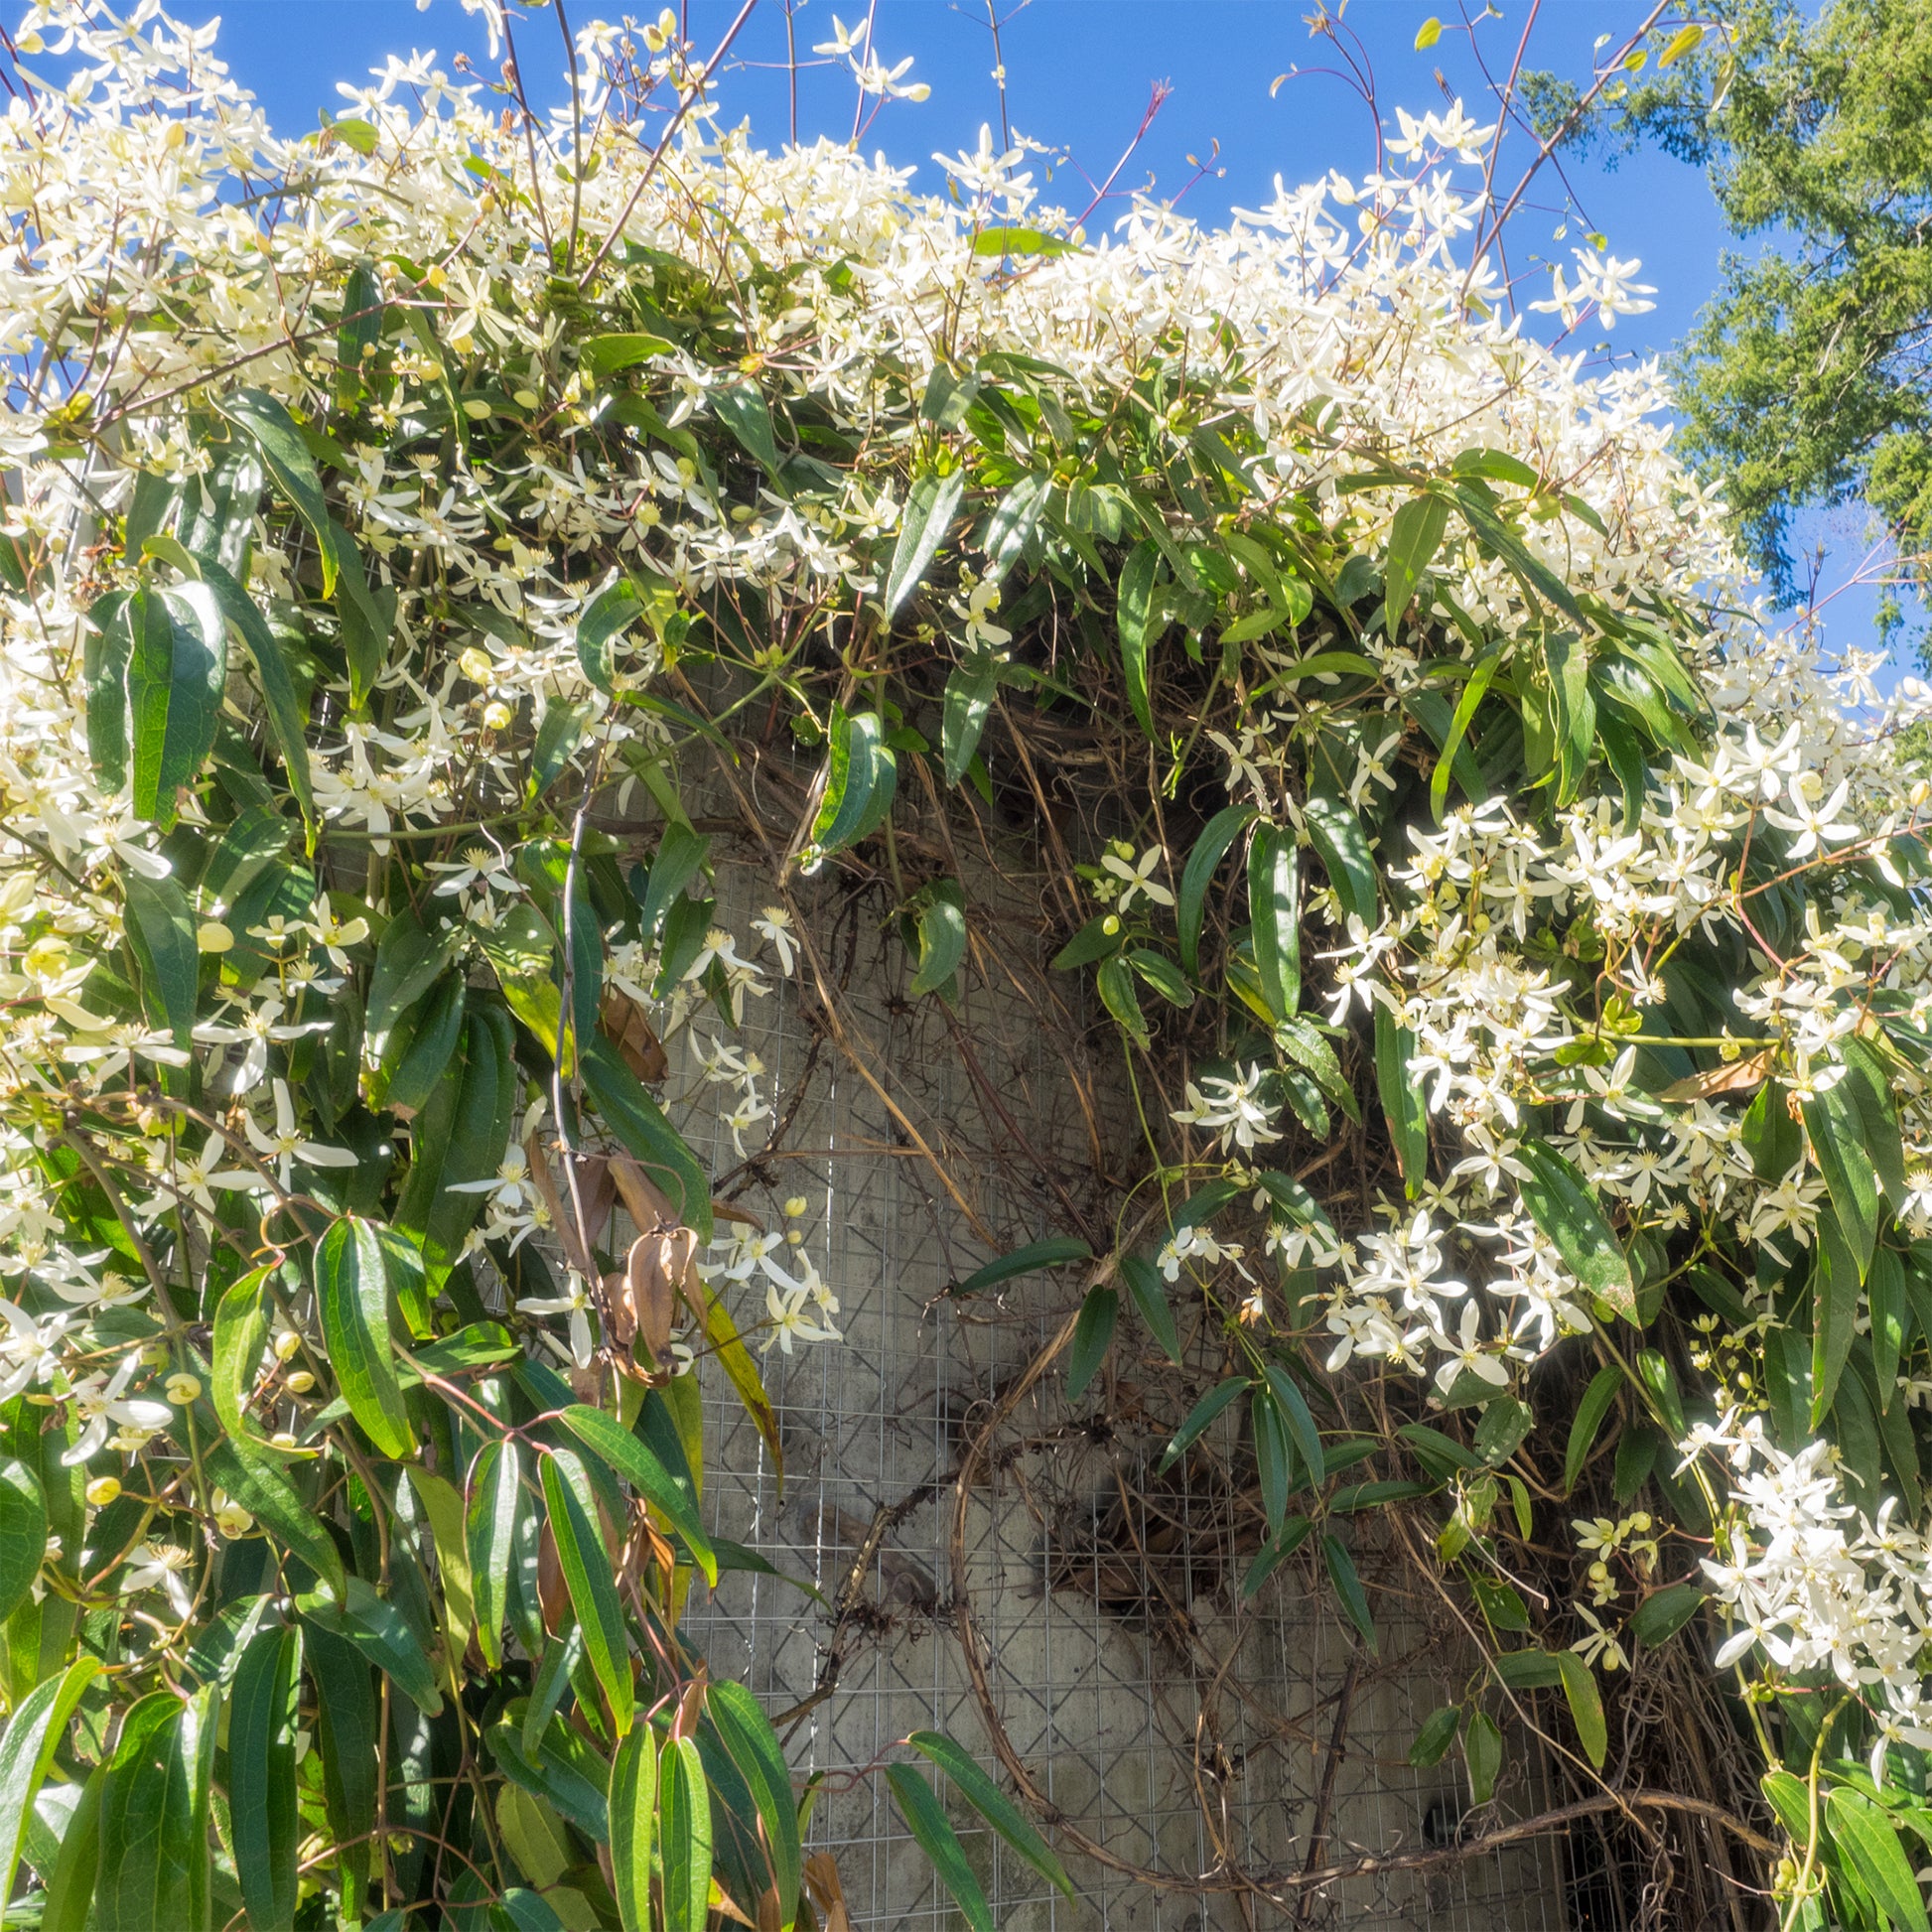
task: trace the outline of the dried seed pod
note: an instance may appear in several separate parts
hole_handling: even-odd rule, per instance
[[[656,1366],[664,1361],[675,1321],[678,1298],[694,1275],[697,1251],[696,1232],[686,1227],[657,1228],[639,1235],[629,1249],[620,1291],[612,1299],[615,1338],[620,1344],[630,1341],[641,1358]]]

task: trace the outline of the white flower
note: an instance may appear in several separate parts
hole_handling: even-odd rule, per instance
[[[287,1083],[277,1076],[271,1084],[275,1121],[273,1129],[263,1129],[251,1115],[244,1121],[244,1132],[251,1145],[273,1165],[282,1188],[290,1187],[292,1164],[298,1162],[311,1167],[348,1168],[357,1165],[358,1158],[353,1152],[312,1141],[298,1124]]]
[[[1119,909],[1125,911],[1139,895],[1164,905],[1173,905],[1173,893],[1154,879],[1153,874],[1167,861],[1164,848],[1155,845],[1143,853],[1137,863],[1131,863],[1131,847],[1125,853],[1113,847],[1103,854],[1100,862],[1103,869],[1121,884],[1117,902]]]

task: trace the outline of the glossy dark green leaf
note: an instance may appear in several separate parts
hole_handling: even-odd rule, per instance
[[[675,1480],[659,1458],[641,1439],[603,1411],[579,1403],[563,1410],[557,1421],[657,1510],[690,1550],[709,1583],[716,1585],[717,1560],[691,1497]]]
[[[1321,1547],[1331,1583],[1346,1614],[1361,1636],[1371,1654],[1378,1654],[1377,1633],[1364,1588],[1349,1552],[1339,1539],[1331,1535],[1324,1535]]]
[[[1413,1032],[1399,1024],[1392,1012],[1378,1001],[1375,1012],[1375,1044],[1378,1095],[1391,1133],[1407,1194],[1414,1200],[1427,1176],[1429,1146],[1427,1102],[1422,1082],[1410,1070],[1416,1047]]]
[[[811,829],[809,851],[812,861],[848,848],[873,833],[890,813],[897,786],[896,751],[885,742],[885,725],[878,712],[862,712],[835,716],[821,801]]]
[[[1876,1156],[1869,1146],[1859,1088],[1848,1077],[1800,1102],[1807,1138],[1823,1174],[1841,1232],[1843,1245],[1855,1263],[1858,1281],[1862,1285],[1875,1247],[1880,1215],[1880,1201]]]
[[[581,1060],[584,1083],[607,1127],[647,1172],[654,1184],[669,1198],[682,1220],[704,1240],[709,1239],[713,1226],[710,1179],[696,1155],[602,1034],[588,1041]]]
[[[1556,1653],[1565,1693],[1581,1743],[1591,1764],[1600,1770],[1604,1762],[1607,1749],[1607,1727],[1599,1691],[1592,1673],[1580,1655],[1572,1649]]]
[[[364,1075],[366,1097],[371,1106],[420,1112],[446,1072],[461,1040],[469,994],[467,975],[459,971],[448,974],[417,1012],[407,1044],[386,1080],[378,1074]]]
[[[912,1732],[906,1741],[944,1773],[959,1793],[1029,1864],[1071,1901],[1075,1896],[1073,1885],[1060,1861],[1033,1825],[979,1764],[956,1741],[938,1732],[921,1730]]]
[[[714,1683],[706,1695],[706,1713],[752,1796],[757,1813],[761,1846],[776,1897],[780,1932],[792,1925],[802,1880],[802,1857],[796,1804],[790,1773],[775,1732],[758,1701],[744,1685],[728,1678]]]
[[[980,651],[965,659],[948,674],[942,701],[941,742],[942,765],[948,785],[958,785],[975,756],[999,685],[1000,663],[990,652]]]
[[[1895,1249],[1880,1247],[1875,1249],[1866,1279],[1874,1377],[1881,1414],[1888,1411],[1897,1386],[1898,1366],[1912,1325],[1903,1262]]]
[[[209,1925],[209,1774],[215,1739],[214,1692],[207,1688],[186,1702],[170,1691],[158,1691],[136,1701],[125,1714],[108,1767],[101,1800],[99,1858],[94,1906],[95,1932],[155,1932],[164,1927],[199,1932]]]
[[[260,1932],[292,1932],[298,1902],[297,1856],[300,1827],[296,1773],[297,1689],[300,1670],[299,1629],[286,1625],[259,1631],[242,1651],[230,1688],[227,1731],[228,1797],[235,1866],[250,1926]]]
[[[369,582],[359,549],[345,530],[339,524],[331,526],[331,541],[338,566],[337,599],[340,637],[348,668],[351,706],[362,711],[382,674],[395,626],[399,596],[393,587]]]
[[[13,1713],[0,1739],[0,1897],[10,1895],[30,1813],[74,1710],[103,1667],[97,1658],[83,1651],[58,1676],[50,1676],[27,1693]]]
[[[1496,1630],[1523,1633],[1531,1628],[1526,1604],[1511,1584],[1478,1575],[1469,1579],[1471,1591],[1489,1624]]]
[[[1440,824],[1443,819],[1449,784],[1457,767],[1457,759],[1475,713],[1501,665],[1501,651],[1491,650],[1474,665],[1458,699],[1431,778],[1430,799],[1432,817]]]
[[[345,1216],[332,1224],[318,1247],[315,1263],[316,1296],[331,1362],[341,1392],[358,1423],[383,1454],[399,1460],[414,1454],[416,1443],[397,1372],[389,1321],[389,1293],[383,1251],[371,1224],[357,1216]]]
[[[13,1456],[0,1463],[0,1623],[4,1623],[28,1596],[40,1573],[48,1548],[49,1526],[46,1499],[40,1479],[24,1460]]]
[[[649,869],[641,905],[642,928],[646,939],[656,939],[663,927],[668,913],[694,878],[698,877],[708,857],[711,840],[685,825],[672,823],[665,827]]]
[[[887,618],[894,618],[917,586],[949,532],[964,492],[965,472],[956,469],[943,476],[927,470],[913,482],[902,511],[899,530],[887,576],[884,603]]]
[[[973,1932],[996,1932],[991,1909],[941,1803],[923,1777],[909,1765],[896,1764],[887,1767],[887,1780],[898,1812]]]
[[[1095,988],[1103,1006],[1132,1041],[1145,1047],[1150,1037],[1145,1018],[1135,987],[1132,971],[1121,957],[1115,956],[1101,961],[1095,976]]]
[[[488,1749],[505,1775],[599,1845],[609,1843],[609,1766],[577,1727],[553,1720],[534,1754],[526,1753],[521,1742],[520,1700],[511,1700],[504,1719],[486,1732]]]
[[[307,444],[283,403],[265,389],[244,386],[223,397],[211,397],[212,406],[252,441],[276,486],[314,537],[321,560],[324,597],[335,595],[337,563],[331,520],[321,482]]]
[[[773,423],[765,396],[757,383],[746,378],[717,386],[707,391],[711,408],[745,450],[755,458],[769,475],[775,476],[780,466]]]
[[[1150,741],[1155,737],[1150,694],[1150,652],[1165,620],[1158,592],[1160,550],[1150,538],[1136,545],[1123,566],[1117,590],[1117,622],[1127,694],[1136,719]]]
[[[1434,559],[1446,531],[1449,504],[1444,496],[1431,491],[1411,499],[1396,510],[1392,525],[1385,571],[1385,605],[1387,633],[1392,642],[1400,642],[1400,625],[1420,583]]]
[[[1839,1044],[1847,1068],[1843,1083],[1850,1089],[1863,1128],[1863,1143],[1884,1193],[1896,1211],[1904,1206],[1908,1190],[1890,1067],[1870,1040],[1855,1033]]]
[[[132,644],[126,672],[132,809],[165,832],[173,827],[179,810],[178,792],[193,781],[213,747],[226,674],[226,627],[211,592],[197,582],[169,590],[136,592],[127,609]]]
[[[1375,862],[1357,812],[1340,800],[1319,792],[1307,799],[1303,816],[1311,842],[1322,862],[1344,913],[1355,916],[1372,928],[1377,918],[1379,901]]]
[[[581,1460],[570,1450],[558,1449],[542,1459],[540,1476],[547,1515],[570,1599],[578,1617],[593,1670],[608,1699],[619,1736],[629,1730],[634,1715],[634,1688],[626,1630],[615,1581],[615,1565],[598,1526],[595,1494]]]
[[[1267,1534],[1244,1575],[1240,1587],[1241,1600],[1251,1600],[1279,1567],[1305,1544],[1312,1529],[1312,1521],[1305,1515],[1297,1514],[1286,1517],[1278,1529]]]
[[[135,627],[148,621],[165,621],[165,612],[126,592],[111,592],[96,601],[86,615],[82,662],[82,691],[88,752],[102,793],[117,794],[126,781],[129,754],[127,672],[133,648]]]
[[[1120,1272],[1148,1328],[1170,1359],[1178,1365],[1181,1358],[1174,1318],[1159,1271],[1142,1255],[1125,1255],[1120,1260]]]
[[[1440,1762],[1455,1739],[1461,1724],[1462,1713],[1460,1705],[1450,1705],[1437,1710],[1424,1724],[1408,1751],[1408,1763],[1418,1768],[1430,1767]]]
[[[957,1295],[972,1295],[1027,1274],[1069,1265],[1092,1258],[1092,1249],[1084,1239],[1070,1236],[1051,1236],[1026,1244],[987,1263],[957,1284],[951,1292]]]
[[[150,1021],[170,1035],[177,1049],[188,1051],[197,1011],[200,965],[195,922],[186,895],[173,876],[154,880],[130,868],[123,873],[125,926],[140,969],[142,1000]]]
[[[1077,1399],[1093,1380],[1110,1347],[1118,1319],[1119,1294],[1108,1286],[1090,1288],[1082,1303],[1067,1354],[1065,1393],[1068,1400]]]
[[[1531,1690],[1557,1687],[1562,1681],[1562,1669],[1556,1655],[1540,1648],[1506,1652],[1492,1659],[1492,1668],[1501,1682],[1515,1690]]]
[[[657,1805],[658,1741],[648,1723],[635,1725],[620,1743],[613,1764],[608,1803],[613,1881],[622,1932],[651,1932],[650,1893],[653,1830]]]
[[[1212,817],[1197,838],[1185,864],[1176,893],[1176,918],[1180,958],[1188,975],[1198,976],[1198,953],[1208,887],[1224,855],[1258,814],[1251,805],[1235,804],[1223,808]]]
[[[1254,1385],[1246,1377],[1234,1377],[1223,1381],[1197,1401],[1167,1446],[1157,1471],[1163,1473],[1243,1394],[1249,1392]]]
[[[470,1229],[481,1212],[486,1195],[471,1185],[494,1176],[506,1146],[521,1088],[521,1077],[514,1067],[511,1021],[501,1007],[472,991],[459,1048],[412,1129],[413,1159],[391,1217],[391,1226],[418,1242],[430,1293],[438,1292],[461,1257]]]
[[[1503,1739],[1495,1722],[1484,1712],[1478,1710],[1470,1714],[1462,1732],[1462,1746],[1469,1777],[1471,1803],[1480,1806],[1490,1802],[1503,1761]]]
[[[1270,1536],[1279,1534],[1286,1518],[1288,1497],[1296,1486],[1294,1455],[1283,1414],[1271,1391],[1265,1386],[1258,1388],[1250,1411],[1259,1490],[1264,1519]]]
[[[60,1856],[47,1879],[46,1897],[40,1924],[41,1932],[87,1932],[98,1865],[101,1797],[106,1783],[106,1765],[98,1765],[86,1779],[61,1841]]]
[[[1831,1841],[1842,1859],[1898,1932],[1928,1932],[1928,1919],[1911,1862],[1906,1856],[1898,1825],[1882,1808],[1853,1789],[1838,1785],[1826,1794],[1825,1815]]]
[[[931,891],[931,897],[917,914],[917,967],[908,985],[908,993],[915,998],[941,990],[950,980],[967,953],[967,927],[956,882],[944,881]]]
[[[1678,1584],[1655,1591],[1644,1599],[1631,1616],[1628,1627],[1631,1635],[1648,1646],[1655,1647],[1664,1643],[1695,1615],[1706,1599],[1705,1592],[1694,1585]]]
[[[602,378],[642,361],[673,352],[675,345],[662,338],[642,333],[619,333],[588,337],[579,345],[579,364],[597,377]]]
[[[1572,1491],[1592,1449],[1604,1418],[1608,1413],[1624,1380],[1622,1373],[1613,1365],[1601,1369],[1593,1376],[1579,1404],[1570,1432],[1565,1456],[1564,1488],[1566,1495]]]
[[[614,691],[615,664],[611,641],[642,613],[642,601],[633,583],[621,578],[594,596],[579,617],[576,628],[576,649],[585,675],[598,690],[608,696]]]
[[[240,641],[254,665],[270,734],[283,762],[285,779],[313,839],[318,820],[310,766],[308,737],[308,707],[298,687],[284,647],[245,589],[215,561],[199,558],[202,579],[216,602],[223,621]]]
[[[365,1047],[371,1063],[385,1056],[389,1034],[407,1010],[426,994],[448,968],[464,936],[459,926],[425,927],[414,911],[406,908],[391,919],[378,940],[364,1015]]]
[[[207,1420],[215,1440],[206,1443],[202,1458],[207,1474],[229,1498],[246,1509],[340,1593],[345,1577],[341,1552],[307,1501],[297,1492],[269,1451],[220,1437],[211,1409]]]
[[[1268,1008],[1278,1022],[1296,1013],[1300,1007],[1301,981],[1299,856],[1292,828],[1264,823],[1256,826],[1250,849],[1248,875],[1255,967]]]
[[[658,1783],[664,1932],[706,1932],[713,1862],[713,1835],[709,1790],[696,1744],[688,1737],[672,1737],[665,1742],[660,1759]]]
[[[1525,1136],[1517,1153],[1526,1175],[1520,1182],[1524,1200],[1542,1233],[1553,1243],[1569,1271],[1591,1292],[1628,1319],[1636,1319],[1634,1285],[1627,1260],[1587,1181],[1571,1162],[1540,1140]]]
[[[330,1832],[344,1845],[362,1841],[375,1824],[377,1795],[376,1756],[378,1745],[379,1706],[369,1666],[359,1651],[345,1639],[309,1623],[304,1630],[304,1662],[316,1691],[316,1744],[321,1763],[324,1798]]]
[[[1277,1362],[1269,1361],[1262,1365],[1266,1381],[1277,1403],[1311,1482],[1319,1485],[1326,1478],[1326,1460],[1318,1431],[1302,1391],[1290,1373]]]
[[[1145,947],[1134,947],[1123,955],[1126,964],[1131,971],[1171,1005],[1185,1008],[1193,1005],[1193,991],[1173,964],[1163,955]]]
[[[427,1717],[433,1718],[441,1711],[442,1701],[432,1665],[414,1629],[394,1604],[360,1577],[350,1575],[340,1604],[318,1592],[299,1594],[296,1603],[309,1630],[345,1641],[378,1670]]]
[[[1819,1215],[1815,1233],[1812,1278],[1813,1317],[1812,1404],[1810,1422],[1814,1430],[1830,1414],[1839,1382],[1854,1342],[1863,1269],[1834,1204]]]

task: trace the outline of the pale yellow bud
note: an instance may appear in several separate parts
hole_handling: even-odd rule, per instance
[[[300,1334],[291,1329],[283,1329],[276,1334],[273,1345],[273,1351],[279,1361],[287,1362],[298,1352],[302,1344]]]
[[[200,951],[211,954],[224,953],[232,948],[234,941],[232,930],[219,920],[208,920],[201,923],[197,929],[197,944]]]
[[[806,1196],[791,1196],[783,1204],[783,1213],[788,1218],[795,1219],[805,1214],[809,1204]]]
[[[314,1375],[307,1370],[298,1370],[284,1377],[284,1386],[290,1394],[301,1395],[310,1392],[316,1386]]]
[[[122,1483],[113,1475],[103,1475],[89,1482],[85,1487],[84,1494],[86,1502],[92,1507],[104,1507],[117,1499],[122,1492]]]
[[[472,645],[464,650],[458,660],[458,667],[463,674],[474,682],[488,683],[493,675],[493,662],[487,652],[478,646]]]
[[[483,720],[486,730],[499,731],[506,729],[512,721],[512,714],[510,708],[499,700],[493,700],[485,707]]]
[[[194,1402],[202,1393],[203,1384],[197,1376],[184,1372],[179,1372],[166,1379],[165,1390],[168,1401],[177,1406],[186,1406]]]

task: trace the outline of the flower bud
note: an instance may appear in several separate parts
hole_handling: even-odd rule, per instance
[[[111,1475],[103,1475],[86,1484],[84,1492],[86,1502],[93,1507],[104,1507],[117,1499],[122,1494],[122,1485],[118,1478]]]

